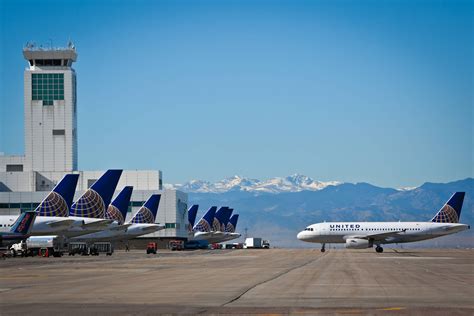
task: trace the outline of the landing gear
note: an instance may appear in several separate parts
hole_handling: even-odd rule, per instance
[[[383,252],[383,248],[382,247],[378,245],[375,249],[377,253],[382,253]]]
[[[325,252],[325,244],[323,243],[322,245],[321,252]]]

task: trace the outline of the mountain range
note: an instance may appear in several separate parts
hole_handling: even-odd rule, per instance
[[[275,178],[263,181],[238,177],[234,177],[214,183],[203,181],[192,181],[182,185],[167,186],[188,192],[188,204],[200,204],[198,218],[212,205],[220,206],[227,205],[234,208],[234,212],[240,214],[237,230],[248,237],[263,237],[271,240],[273,245],[280,247],[319,247],[296,240],[296,233],[311,223],[330,221],[429,221],[455,191],[465,191],[466,195],[461,216],[461,223],[474,224],[474,179],[472,178],[446,183],[425,183],[417,188],[405,189],[382,188],[366,183],[319,182],[301,175],[294,175],[286,178]],[[474,234],[469,231],[437,239],[406,245],[421,246],[463,246],[474,247]]]
[[[314,180],[311,178],[303,175],[295,174],[287,177],[277,177],[265,180],[261,180],[236,176],[228,178],[212,183],[208,181],[198,180],[192,180],[183,184],[165,185],[166,188],[179,190],[190,193],[224,193],[230,191],[238,191],[255,192],[268,193],[297,192],[308,190],[311,191],[315,191],[323,189],[329,186],[334,186],[342,183],[337,181],[322,182]]]

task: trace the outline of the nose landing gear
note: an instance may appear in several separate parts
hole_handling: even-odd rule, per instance
[[[325,252],[325,244],[323,243],[322,245],[321,252]]]
[[[383,248],[381,246],[377,245],[375,249],[377,253],[382,253],[383,252]]]

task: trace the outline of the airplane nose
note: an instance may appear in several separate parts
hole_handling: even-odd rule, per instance
[[[299,232],[297,235],[297,239],[302,240],[304,237],[303,238],[304,232]]]

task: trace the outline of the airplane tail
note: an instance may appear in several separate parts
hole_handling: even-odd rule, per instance
[[[225,206],[224,207],[220,207],[216,212],[212,223],[212,231],[221,231],[221,226],[224,221],[225,216],[226,218],[226,213],[228,212],[229,208]]]
[[[154,224],[155,222],[157,211],[158,209],[161,196],[160,194],[154,194],[150,196],[150,197],[139,210],[135,215],[130,222],[130,223],[141,224]]]
[[[224,219],[222,223],[221,230],[225,232],[226,227],[230,220],[230,218],[232,214],[234,209],[229,208],[228,212],[226,213],[226,217]]]
[[[79,176],[79,174],[66,174],[40,204],[35,210],[38,216],[53,216],[64,217],[68,216],[70,210],[77,184]]]
[[[35,219],[37,215],[36,211],[29,211],[21,214],[15,222],[11,228],[9,232],[17,234],[25,235],[29,234],[30,231],[33,226]]]
[[[213,231],[219,231],[224,232],[225,230],[226,225],[229,220],[230,217],[233,210],[228,207],[222,207],[216,212],[213,224]]]
[[[199,232],[210,232],[211,230],[211,223],[213,223],[214,218],[217,208],[216,206],[212,206],[199,221],[193,228],[194,231]]]
[[[69,214],[72,216],[95,218],[104,218],[105,214],[106,206],[108,206],[114,193],[122,172],[122,170],[107,170],[72,206]]]
[[[192,232],[192,229],[194,225],[198,209],[199,205],[193,205],[189,208],[188,213],[188,232]]]
[[[232,233],[234,233],[236,229],[237,223],[239,216],[239,214],[234,214],[230,219],[228,224],[227,224],[225,232]]]
[[[118,195],[112,202],[108,207],[105,214],[105,219],[111,219],[117,221],[121,225],[123,224],[126,218],[127,212],[133,189],[133,186],[125,186],[122,190]]]
[[[464,200],[465,192],[455,192],[442,208],[438,212],[431,220],[432,222],[445,223],[458,223],[460,218],[462,206]]]

